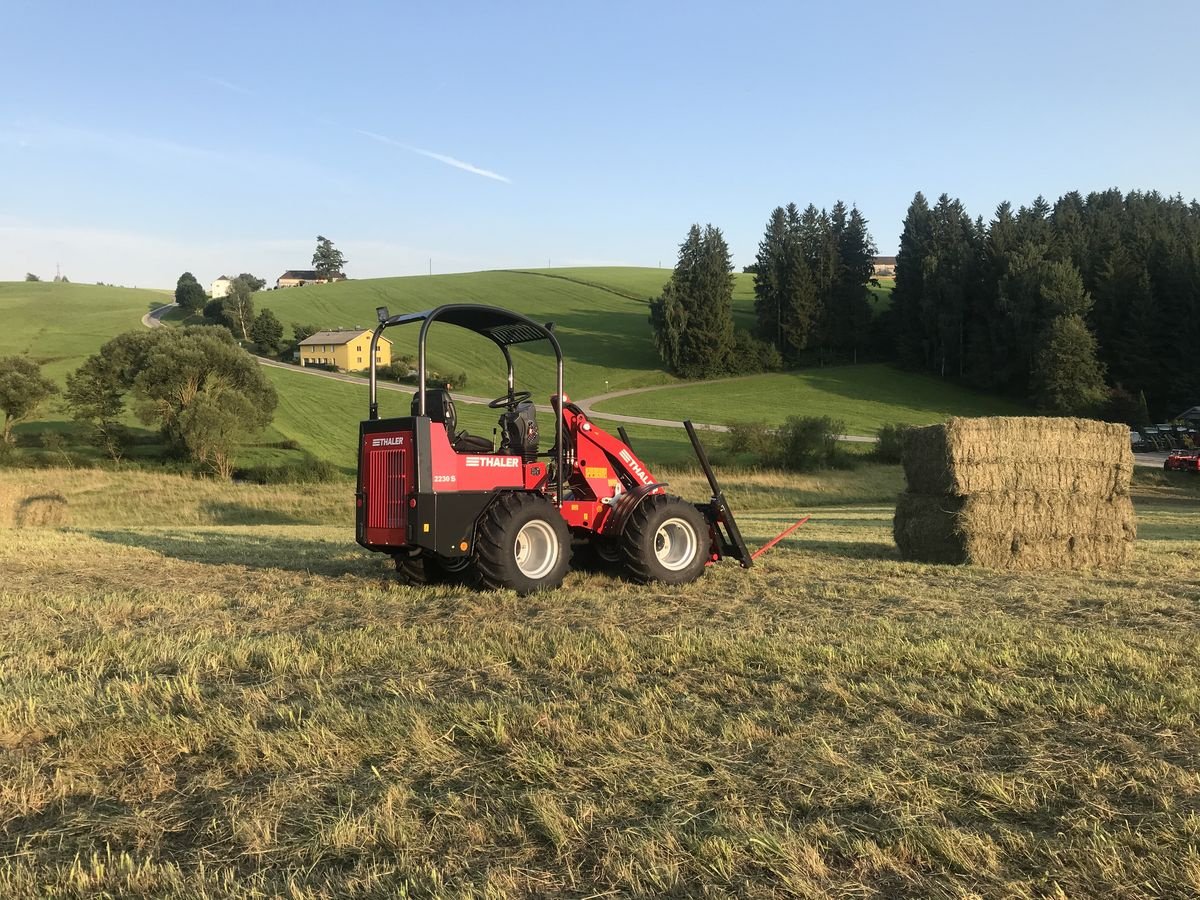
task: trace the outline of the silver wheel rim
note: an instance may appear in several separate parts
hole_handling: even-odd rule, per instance
[[[687,567],[695,558],[698,548],[698,542],[693,525],[681,518],[672,518],[663,522],[654,535],[654,553],[659,564],[669,571],[678,571]]]
[[[549,523],[541,520],[534,520],[525,524],[517,534],[514,546],[515,561],[518,569],[525,578],[536,580],[546,577],[555,567],[559,558],[559,544],[557,536]]]

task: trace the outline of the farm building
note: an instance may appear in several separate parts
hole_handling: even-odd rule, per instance
[[[360,329],[319,331],[299,343],[299,360],[301,365],[331,366],[343,371],[362,370],[369,367],[369,350],[372,331]],[[385,366],[391,363],[391,341],[385,337],[381,337],[377,347],[376,362],[378,366]]]
[[[328,277],[315,270],[288,270],[276,279],[276,288],[293,287],[316,283],[324,283],[345,280],[346,276],[340,272]]]
[[[1176,419],[1193,426],[1200,426],[1200,406],[1194,406],[1189,409],[1179,414]]]
[[[872,260],[872,275],[876,277],[881,276],[894,276],[897,261],[895,256],[875,256]]]
[[[214,299],[218,299],[228,295],[231,283],[231,279],[227,276],[223,275],[210,283],[210,296]]]

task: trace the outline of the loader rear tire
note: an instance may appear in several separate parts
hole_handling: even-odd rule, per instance
[[[559,587],[569,569],[572,555],[570,532],[562,514],[549,500],[539,494],[512,492],[501,495],[487,510],[477,526],[475,545],[475,570],[481,587],[493,589],[512,589],[522,595]]]
[[[423,586],[470,581],[470,561],[468,557],[452,559],[436,556],[423,551],[412,554],[398,554],[394,556],[398,581],[402,584],[413,586]]]
[[[696,580],[704,571],[711,545],[710,530],[707,522],[695,506],[675,496],[658,494],[646,497],[629,518],[621,534],[620,547],[625,569],[631,579],[642,583],[657,582],[669,584],[684,584]]]

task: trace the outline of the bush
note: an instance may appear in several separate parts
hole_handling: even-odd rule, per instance
[[[735,348],[732,367],[734,374],[751,374],[761,372],[777,371],[783,369],[783,361],[779,351],[773,344],[763,341],[744,331],[738,331],[735,335]]]
[[[779,442],[776,430],[764,422],[731,423],[725,438],[724,450],[731,455],[752,454],[762,462],[766,464],[779,455]]]
[[[844,432],[844,423],[827,417],[790,417],[783,426],[773,429],[765,423],[737,423],[731,425],[723,450],[732,455],[752,453],[762,465],[800,471],[808,471],[825,468],[851,469],[856,465],[856,459],[839,448],[838,436]]]
[[[884,463],[897,464],[901,463],[903,436],[909,426],[898,424],[884,425],[877,432],[877,442],[872,455],[877,460]]]
[[[254,483],[268,485],[329,483],[340,479],[340,472],[337,467],[327,461],[308,456],[303,462],[296,463],[257,467],[238,473],[240,479]]]
[[[779,465],[784,468],[800,471],[807,471],[829,467],[849,467],[850,463],[839,449],[837,437],[845,431],[844,423],[826,417],[790,417],[778,431]]]

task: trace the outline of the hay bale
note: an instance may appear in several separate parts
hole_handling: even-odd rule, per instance
[[[1067,491],[1108,498],[1128,491],[1134,465],[1127,426],[1082,419],[1026,417],[952,418],[944,424],[906,430],[902,458],[909,490],[917,493],[964,495],[1013,491]]]
[[[1137,529],[1133,505],[1127,494],[1106,499],[1061,492],[1038,493],[1016,492],[963,496],[908,493],[900,496],[893,523],[895,539],[903,558],[936,563],[969,563],[1002,569],[1098,568],[1124,565],[1131,557]]]
[[[19,528],[34,527],[62,527],[70,524],[69,508],[66,498],[58,491],[50,491],[45,493],[29,495],[17,502],[13,514],[13,527]]]
[[[935,563],[960,564],[968,561],[965,539],[958,528],[958,516],[963,504],[963,498],[950,495],[933,495],[906,492],[900,495],[893,521],[894,538],[903,559]]]
[[[1134,465],[1126,426],[1081,419],[1017,418],[951,419],[944,424],[908,430],[904,435],[903,464],[909,489],[898,502],[894,523],[894,536],[904,558],[938,563],[970,563],[1004,569],[1088,568],[1120,566],[1130,559],[1136,535],[1134,511],[1128,493]]]

